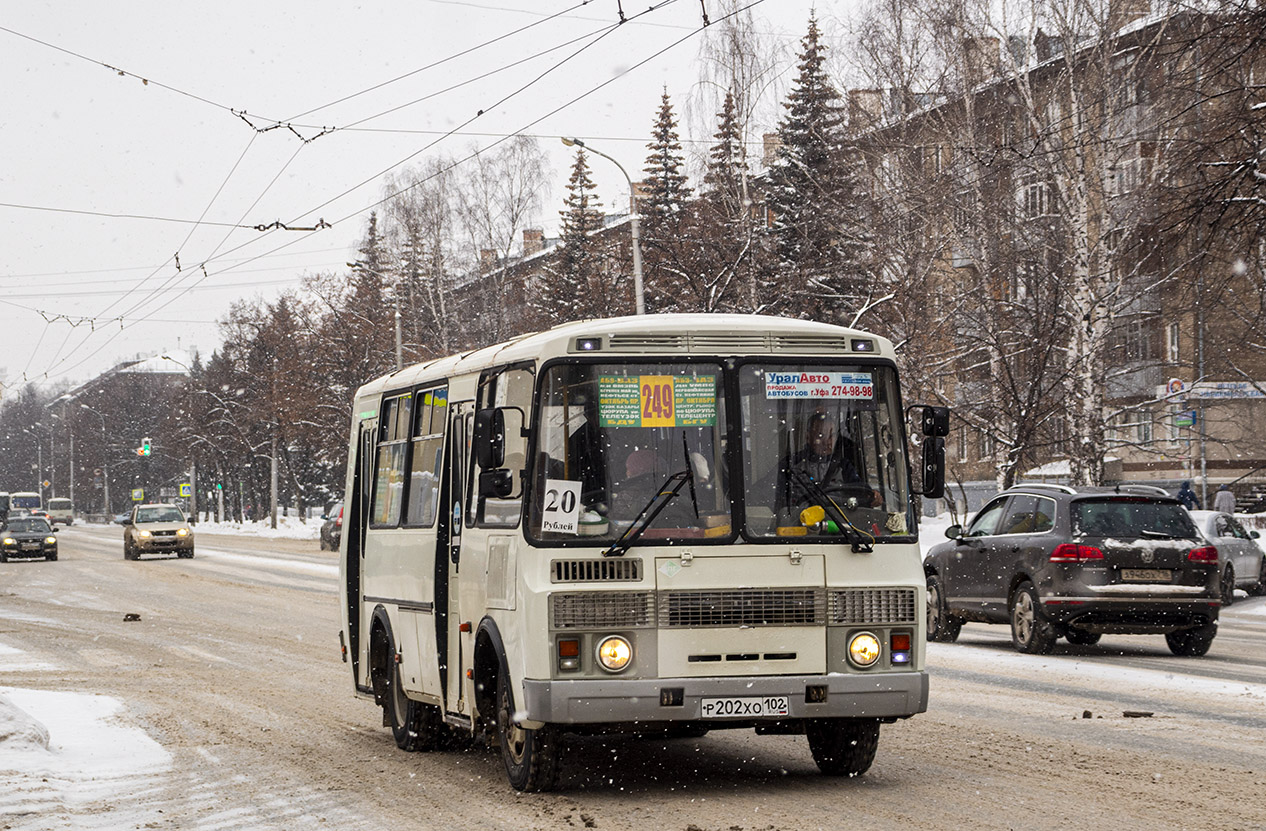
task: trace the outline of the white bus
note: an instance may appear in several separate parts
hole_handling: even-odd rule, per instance
[[[716,728],[754,728],[759,733],[804,734],[823,773],[854,776],[869,769],[882,724],[926,710],[925,593],[902,406],[892,345],[876,335],[821,323],[737,315],[651,315],[571,323],[502,344],[405,368],[361,387],[354,402],[340,559],[343,660],[350,662],[356,693],[381,705],[397,744],[406,751],[437,748],[448,733],[495,734],[511,784],[518,790],[548,790],[557,783],[564,734],[625,731],[697,736]],[[925,407],[921,494],[941,495],[948,410]]]

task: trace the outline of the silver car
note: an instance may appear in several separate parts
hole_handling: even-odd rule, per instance
[[[1222,571],[1221,590],[1223,605],[1231,605],[1235,588],[1241,588],[1250,594],[1262,594],[1266,589],[1266,555],[1258,544],[1259,532],[1246,530],[1241,523],[1230,514],[1215,511],[1198,510],[1188,512],[1200,531],[1219,551]]]

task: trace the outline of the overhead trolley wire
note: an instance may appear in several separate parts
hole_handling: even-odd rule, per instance
[[[693,30],[686,35],[631,66],[618,75],[611,77],[527,124],[519,130],[502,136],[488,145],[456,161],[442,170],[380,200],[336,220],[335,225],[380,206],[395,196],[423,183],[439,173],[446,172],[534,126],[602,89],[706,29],[705,25]],[[482,109],[464,122],[395,164],[300,215],[299,219],[313,213],[406,163],[478,118],[488,109],[499,105],[527,89],[574,57],[603,39],[621,24],[614,24],[591,42],[521,87],[503,97],[488,108]],[[214,272],[207,272],[206,265],[214,260],[210,258],[200,264],[202,276],[139,318],[126,322],[132,324],[145,321],[198,286],[214,274],[218,275],[275,254],[305,239],[306,233],[257,256],[245,258],[237,263]],[[61,375],[81,365],[102,349],[117,336],[118,332],[74,365],[61,369]],[[755,0],[719,18],[715,23],[761,4],[764,0]],[[672,4],[677,0],[666,0],[634,15],[640,17]],[[224,255],[231,254],[259,240],[254,240],[227,250]],[[58,366],[53,366],[45,374],[45,378]]]

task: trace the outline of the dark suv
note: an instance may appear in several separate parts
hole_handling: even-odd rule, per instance
[[[1197,656],[1207,652],[1216,633],[1220,599],[1217,549],[1207,544],[1180,503],[1158,489],[1141,486],[1110,488],[1022,485],[1003,492],[983,506],[965,530],[954,524],[945,531],[951,541],[935,545],[926,556],[928,639],[954,642],[964,622],[1010,623],[1014,646],[1023,653],[1048,653],[1061,635],[1075,645],[1095,644],[1103,633],[1164,634],[1173,654]]]

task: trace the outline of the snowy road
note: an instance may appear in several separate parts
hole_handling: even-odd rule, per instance
[[[120,528],[72,528],[61,531],[60,561],[0,564],[0,828],[25,829],[370,829],[702,829],[974,828],[1264,829],[1266,796],[1266,598],[1243,599],[1225,613],[1217,640],[1204,659],[1175,659],[1160,637],[1106,637],[1096,648],[1061,645],[1049,656],[1021,656],[1011,650],[1005,628],[968,624],[959,643],[930,645],[930,712],[884,729],[876,764],[863,779],[843,782],[818,776],[802,737],[757,737],[747,731],[715,732],[700,740],[582,739],[570,743],[560,793],[522,796],[508,789],[497,755],[485,749],[408,755],[396,750],[374,707],[352,697],[346,667],[338,660],[334,555],[318,551],[316,542],[199,536],[196,558],[123,561]]]

